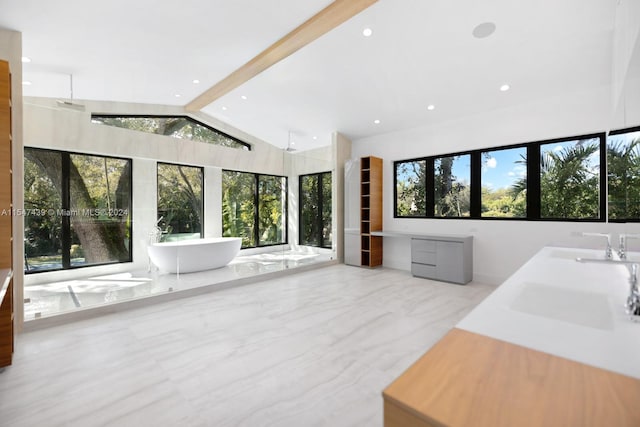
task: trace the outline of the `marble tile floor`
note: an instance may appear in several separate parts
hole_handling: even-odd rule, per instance
[[[418,358],[495,288],[478,282],[461,286],[412,277],[409,272],[382,268],[367,269],[337,264],[319,269],[129,310],[18,335],[14,364],[0,374],[0,425],[13,427],[30,426],[249,426],[332,426],[382,426],[382,390]]]
[[[25,321],[111,304],[177,291],[182,291],[207,286],[222,284],[270,273],[281,272],[328,262],[336,256],[331,250],[315,250],[281,251],[239,256],[228,265],[222,268],[208,271],[177,275],[159,272],[155,267],[150,273],[147,269],[122,273],[87,277],[82,279],[69,280],[26,286],[24,290],[25,302]]]

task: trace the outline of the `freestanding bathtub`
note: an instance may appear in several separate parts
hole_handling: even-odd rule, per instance
[[[230,237],[220,237],[218,238],[208,238],[156,243],[149,244],[147,248],[150,261],[161,270],[171,273],[185,273],[201,271],[219,268],[225,266],[240,252],[242,238]]]

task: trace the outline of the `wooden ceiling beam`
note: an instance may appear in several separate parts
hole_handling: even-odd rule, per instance
[[[185,105],[185,109],[189,111],[198,111],[251,79],[257,75],[348,20],[379,0],[337,0],[332,3],[269,47],[225,78]]]

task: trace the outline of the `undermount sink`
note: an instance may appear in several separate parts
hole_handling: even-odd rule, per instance
[[[571,323],[586,327],[607,330],[613,330],[613,319],[609,298],[606,294],[577,291],[560,287],[533,283],[525,283],[522,290],[511,305],[511,309],[533,315]]]

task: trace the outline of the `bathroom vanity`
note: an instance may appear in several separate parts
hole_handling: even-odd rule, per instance
[[[604,257],[601,251],[550,247],[545,247],[461,321],[441,340],[383,392],[385,427],[468,426],[635,426],[640,424],[640,323],[632,322],[623,307],[629,292],[629,269],[620,264],[585,264],[576,262],[575,257],[592,258]]]

